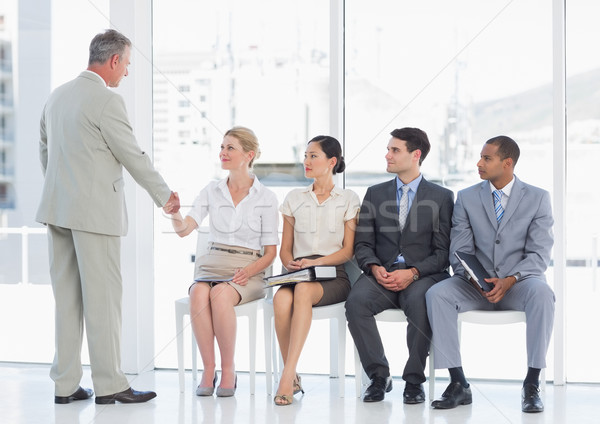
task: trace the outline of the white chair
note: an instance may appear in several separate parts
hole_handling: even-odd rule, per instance
[[[459,343],[461,339],[462,324],[467,323],[487,325],[501,325],[519,323],[526,323],[526,317],[525,312],[509,310],[499,311],[491,311],[473,310],[471,311],[463,312],[458,314],[458,331]],[[541,381],[542,390],[545,390],[546,384],[545,369],[542,369],[540,377]]]
[[[233,307],[238,318],[244,316],[248,318],[249,324],[249,365],[250,387],[250,394],[255,394],[255,368],[257,321],[258,310],[263,302],[263,298]],[[189,301],[189,297],[185,297],[175,301],[178,365],[180,392],[185,392],[185,383],[183,345],[183,335],[184,329],[183,322],[184,316],[190,314]],[[197,380],[197,346],[195,338],[192,332],[192,374],[194,388]],[[269,384],[270,376],[267,380],[267,385]]]
[[[408,323],[407,318],[403,310],[399,309],[388,309],[376,315],[375,314],[375,319],[380,322],[395,322]],[[368,378],[364,372],[356,346],[354,347],[355,365],[355,380],[356,396],[361,397],[362,392],[363,380],[367,380]],[[433,351],[431,348],[429,358],[429,398],[433,400],[434,392],[435,370],[433,360]]]
[[[344,397],[345,393],[345,356],[346,334],[345,302],[340,302],[335,304],[317,307],[313,307],[312,312],[312,320],[330,319],[330,378],[339,378],[339,383],[338,391],[340,397]],[[279,381],[279,367],[276,360],[280,357],[276,336],[274,338],[273,323],[274,315],[272,299],[267,299],[264,303],[264,322],[266,362],[268,383],[267,387],[268,394],[272,394],[272,387],[269,381],[271,378],[271,363],[274,369],[275,383]],[[345,269],[352,285],[361,273],[354,259],[345,264]]]
[[[258,310],[262,305],[265,299],[260,299],[240,305],[234,307],[237,318],[247,316],[249,323],[249,365],[250,387],[250,394],[255,394],[255,370],[257,319]],[[185,297],[175,301],[176,328],[177,342],[178,365],[180,392],[185,392],[185,374],[183,350],[183,333],[184,327],[183,322],[184,316],[190,314],[189,297]],[[196,252],[196,259],[207,251],[208,237],[208,228],[202,227],[198,233]],[[197,346],[195,338],[192,332],[192,374],[194,387],[197,380]],[[269,372],[267,375],[267,388],[270,389],[272,379]],[[265,276],[270,276],[272,271],[272,266],[265,270]]]

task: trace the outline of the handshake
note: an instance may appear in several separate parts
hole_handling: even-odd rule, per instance
[[[178,212],[180,208],[180,200],[177,192],[171,192],[171,196],[167,202],[163,207],[163,209],[164,213],[169,214],[174,214]]]

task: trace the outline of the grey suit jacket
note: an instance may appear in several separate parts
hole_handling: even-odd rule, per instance
[[[453,193],[449,190],[427,181],[423,178],[419,185],[411,206],[403,233],[399,227],[398,208],[396,198],[396,179],[368,188],[362,204],[355,239],[355,256],[360,267],[365,273],[370,274],[370,264],[383,265],[388,271],[401,252],[408,267],[416,267],[422,276],[432,275],[445,271],[449,266],[448,255],[451,220],[453,208]]]
[[[547,191],[524,183],[516,177],[502,220],[498,226],[494,210],[493,198],[488,180],[458,192],[453,215],[453,225],[451,233],[450,259],[455,275],[464,276],[464,270],[454,256],[454,252],[459,251],[475,254],[490,275],[502,278],[520,273],[522,279],[532,275],[545,280],[544,273],[550,261],[550,255],[553,244],[552,228],[553,224],[550,197]]]
[[[49,98],[42,114],[40,125],[40,158],[45,178],[41,200],[36,217],[37,222],[78,230],[116,236],[126,235],[127,231],[127,215],[124,194],[123,166],[132,176],[150,195],[157,206],[164,206],[169,199],[171,191],[160,175],[154,168],[148,155],[138,146],[128,119],[124,101],[121,96],[106,87],[99,77],[88,72],[84,72],[75,79],[56,89]]]

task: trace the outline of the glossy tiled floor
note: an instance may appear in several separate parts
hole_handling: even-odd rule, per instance
[[[489,424],[500,423],[600,423],[600,385],[570,385],[557,387],[548,385],[543,397],[547,410],[540,414],[523,414],[520,410],[520,384],[479,381],[472,382],[474,404],[446,411],[433,410],[426,404],[405,406],[402,402],[403,381],[394,379],[395,388],[383,402],[366,404],[354,396],[354,378],[346,378],[346,398],[338,398],[337,381],[322,375],[303,375],[304,396],[296,396],[294,405],[286,407],[274,406],[270,396],[266,395],[264,374],[257,375],[256,395],[250,396],[248,390],[248,374],[239,373],[238,390],[234,398],[200,398],[193,395],[191,373],[187,373],[186,392],[179,394],[177,372],[169,370],[151,372],[138,376],[130,376],[132,387],[142,390],[152,389],[158,392],[157,398],[145,404],[128,405],[120,404],[105,406],[95,405],[94,401],[80,401],[65,405],[54,405],[53,400],[53,384],[48,376],[49,366],[0,363],[0,424],[60,423],[73,424],[101,423],[107,424],[252,423],[312,424],[329,423],[343,424],[382,423],[477,423]],[[440,379],[436,382],[436,397],[444,390],[448,380]],[[90,388],[89,370],[85,369],[83,385]]]

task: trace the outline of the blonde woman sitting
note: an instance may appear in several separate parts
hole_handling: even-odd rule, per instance
[[[198,227],[208,214],[210,218],[208,253],[196,260],[195,280],[202,278],[203,282],[195,282],[189,289],[192,328],[199,347],[203,364],[203,375],[196,392],[198,396],[212,396],[218,379],[215,358],[215,337],[219,347],[221,359],[221,380],[215,394],[221,397],[233,396],[237,385],[237,377],[235,373],[234,354],[236,335],[236,318],[234,306],[264,297],[264,270],[271,265],[276,255],[276,247],[278,243],[278,203],[275,194],[264,186],[250,172],[254,159],[258,158],[260,152],[257,138],[251,130],[241,127],[235,127],[225,133],[219,155],[222,169],[228,170],[230,175],[225,179],[209,183],[198,195],[188,215],[183,219],[179,213],[173,215],[173,227],[179,236],[185,237]],[[233,279],[226,282],[217,282],[224,277]]]

